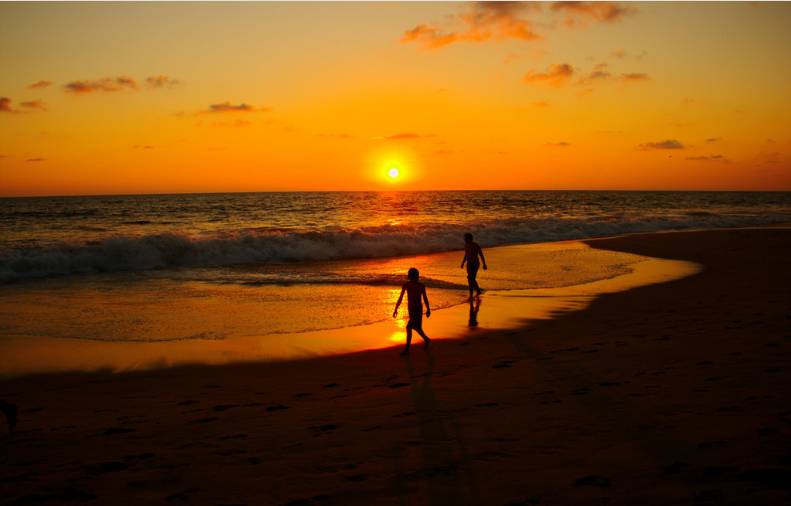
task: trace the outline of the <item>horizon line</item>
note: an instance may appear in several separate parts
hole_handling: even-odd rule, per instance
[[[0,195],[0,199],[49,198],[118,197],[153,196],[204,195],[243,194],[294,193],[417,193],[441,192],[445,193],[454,192],[603,192],[668,193],[672,192],[687,193],[790,193],[791,189],[748,189],[633,189],[627,188],[599,189],[581,188],[574,189],[566,188],[531,189],[496,188],[486,188],[482,189],[410,189],[362,190],[266,190],[244,191],[235,190],[227,191],[202,191],[135,193],[38,194],[26,195]]]

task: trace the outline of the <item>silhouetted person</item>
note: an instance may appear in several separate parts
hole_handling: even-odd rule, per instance
[[[15,404],[8,403],[4,401],[0,401],[0,411],[2,411],[5,416],[8,426],[9,433],[13,432],[15,428],[17,421],[18,406]]]
[[[409,353],[413,330],[417,332],[424,340],[424,346],[427,350],[431,340],[424,332],[422,328],[423,302],[425,300],[426,310],[426,317],[429,318],[431,313],[425,285],[419,282],[419,271],[414,267],[409,269],[408,274],[408,281],[403,286],[392,316],[397,317],[398,310],[401,304],[405,291],[407,294],[409,319],[406,328],[406,346],[402,353],[403,356]]]
[[[482,291],[478,284],[476,279],[478,271],[482,263],[484,271],[488,269],[486,263],[481,247],[477,243],[473,241],[473,237],[471,233],[464,234],[465,246],[465,251],[463,260],[460,268],[464,268],[466,262],[470,299],[473,299],[473,291],[475,290],[477,295],[481,295]]]
[[[474,301],[470,298],[469,305],[469,316],[468,327],[477,327],[478,323],[477,318],[481,303],[481,298]]]

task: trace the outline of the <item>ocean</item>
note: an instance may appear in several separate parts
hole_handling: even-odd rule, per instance
[[[80,367],[113,365],[109,343],[155,343],[222,342],[226,347],[240,339],[254,340],[260,354],[282,357],[325,352],[327,344],[294,336],[336,329],[362,328],[388,320],[408,267],[417,266],[428,288],[433,310],[461,305],[467,296],[465,272],[459,268],[464,232],[471,232],[484,248],[491,269],[480,274],[480,283],[492,295],[508,291],[550,289],[578,286],[629,274],[643,259],[637,256],[591,249],[573,240],[638,232],[770,225],[791,223],[791,193],[722,192],[506,191],[430,192],[250,193],[18,198],[0,199],[0,346],[5,352],[37,362],[25,354],[47,354],[55,345],[61,354],[80,354]],[[188,354],[183,344],[160,352],[168,364]],[[103,349],[86,358],[85,343],[105,343]],[[141,362],[156,359],[151,346],[140,357]],[[41,365],[41,369],[58,369],[57,365]],[[397,340],[388,334],[383,343]]]

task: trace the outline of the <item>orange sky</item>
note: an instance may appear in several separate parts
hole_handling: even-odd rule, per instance
[[[566,4],[326,3],[149,4],[1,3],[0,62],[0,195],[34,195],[291,190],[442,189],[791,189],[790,4],[702,3],[570,3]],[[401,175],[393,182],[385,174],[395,166]]]

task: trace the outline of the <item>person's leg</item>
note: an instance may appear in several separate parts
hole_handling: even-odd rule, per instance
[[[479,266],[477,263],[468,264],[468,269],[467,273],[470,297],[471,301],[473,297],[473,291],[476,291],[479,296],[481,291],[476,279]]]
[[[421,337],[424,341],[424,348],[428,350],[431,340],[425,333],[422,328],[422,325],[421,327],[415,328],[415,330]]]
[[[406,344],[404,349],[401,354],[408,354],[409,352],[412,336],[412,323],[408,321],[406,328]]]

